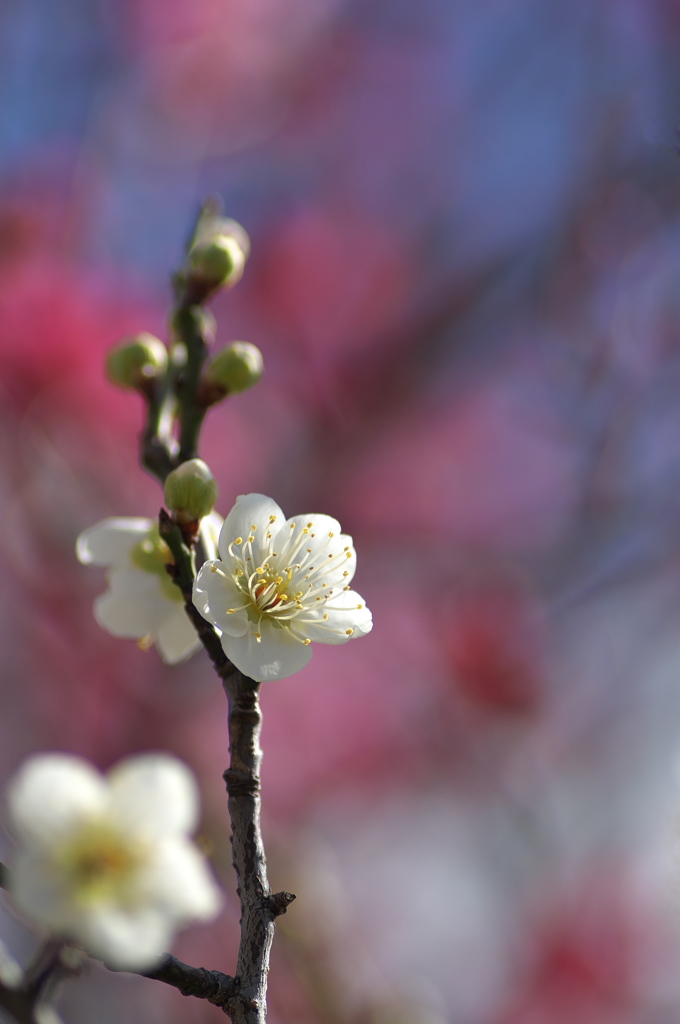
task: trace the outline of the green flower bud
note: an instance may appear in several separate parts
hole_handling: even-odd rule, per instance
[[[105,364],[106,374],[111,382],[122,388],[138,389],[165,373],[168,360],[167,350],[162,341],[149,333],[143,332],[135,336],[125,339],[108,353]]]
[[[218,485],[206,463],[199,459],[193,459],[185,462],[169,473],[165,482],[165,502],[168,508],[172,512],[177,523],[184,524],[196,522],[212,511],[218,495]]]
[[[234,237],[225,235],[216,235],[211,238],[197,242],[189,251],[186,262],[185,275],[187,286],[192,294],[197,296],[196,301],[203,301],[219,289],[230,287],[237,283],[243,275],[246,258],[245,253]]]
[[[264,368],[262,354],[256,346],[247,342],[235,342],[217,353],[206,367],[204,374],[204,382],[209,390],[219,392],[219,397],[243,391],[257,383],[262,376]]]
[[[204,212],[197,226],[196,233],[192,242],[192,247],[204,242],[209,242],[218,236],[232,238],[240,248],[247,260],[250,253],[251,245],[250,239],[243,226],[233,219],[216,215],[210,215]]]

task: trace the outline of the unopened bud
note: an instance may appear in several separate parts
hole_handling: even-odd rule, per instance
[[[243,252],[245,258],[247,259],[250,253],[251,245],[250,239],[248,234],[241,224],[231,218],[216,215],[208,215],[204,213],[199,222],[192,242],[192,246],[211,241],[217,236],[232,238]]]
[[[195,523],[206,516],[212,511],[218,496],[218,485],[206,463],[199,459],[193,459],[185,462],[169,473],[165,481],[165,503],[179,524]]]
[[[219,397],[243,391],[257,383],[263,374],[264,367],[262,354],[256,345],[246,342],[235,342],[217,353],[206,367],[204,374],[204,381],[208,389],[220,392]]]
[[[211,238],[200,241],[191,248],[187,256],[185,271],[186,284],[192,295],[196,295],[196,301],[204,301],[219,289],[230,287],[237,283],[243,275],[246,258],[244,251],[233,236],[217,235]]]
[[[139,389],[166,372],[168,357],[167,349],[161,340],[145,331],[121,342],[107,354],[105,367],[108,380],[122,388]]]

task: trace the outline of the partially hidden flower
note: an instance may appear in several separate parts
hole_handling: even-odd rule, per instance
[[[94,601],[94,615],[99,625],[114,636],[138,639],[144,648],[155,643],[164,662],[171,664],[181,663],[201,648],[201,643],[185,611],[181,592],[168,575],[166,566],[173,561],[170,550],[159,535],[157,521],[145,518],[114,517],[103,520],[81,533],[76,542],[76,554],[81,563],[108,567],[108,590]],[[215,555],[222,518],[216,513],[212,513],[201,522],[201,536],[209,556]]]
[[[167,949],[177,928],[190,922],[208,920],[217,914],[223,900],[204,858],[189,837],[197,824],[198,798],[195,780],[185,764],[166,754],[148,754],[126,759],[104,777],[86,760],[63,754],[44,754],[28,759],[9,783],[7,795],[9,825],[18,844],[9,873],[9,891],[18,910],[59,937],[75,943],[116,969],[141,971],[152,967]]]
[[[194,583],[193,601],[200,613],[221,631],[221,642],[226,655],[240,671],[257,681],[284,678],[302,669],[311,658],[311,643],[341,644],[370,632],[373,618],[360,595],[350,587],[356,566],[356,556],[351,537],[342,533],[339,523],[329,516],[313,514],[297,516],[287,520],[274,500],[259,494],[240,495],[225,521],[219,537],[219,559],[205,562]]]

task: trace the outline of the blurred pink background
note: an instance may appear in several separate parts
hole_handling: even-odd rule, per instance
[[[299,894],[277,932],[271,977],[270,1024],[666,1024],[680,1015],[680,445],[680,162],[675,150],[680,107],[680,4],[675,0],[167,0],[5,0],[0,10],[0,631],[2,650],[0,773],[5,780],[30,752],[54,748],[85,754],[104,767],[140,749],[173,750],[198,771],[204,794],[204,838],[230,899],[219,923],[183,933],[173,951],[191,963],[232,971],[238,922],[221,773],[227,765],[225,700],[203,654],[178,669],[100,631],[90,613],[104,574],[78,566],[73,549],[78,531],[107,515],[156,515],[161,491],[135,464],[142,403],[104,383],[102,356],[121,335],[144,329],[165,336],[169,278],[200,199],[215,191],[252,236],[253,252],[242,284],[214,303],[220,344],[243,338],[262,348],[267,372],[260,386],[212,412],[202,452],[220,481],[223,515],[237,494],[257,489],[274,497],[288,514],[325,512],[338,517],[360,553],[356,585],[375,614],[373,634],[341,648],[318,647],[307,670],[264,688],[264,825],[273,885]],[[68,1024],[217,1022],[221,1011],[141,978],[110,974],[95,965],[64,990],[60,1008]],[[2,906],[0,935],[23,962],[37,940]]]

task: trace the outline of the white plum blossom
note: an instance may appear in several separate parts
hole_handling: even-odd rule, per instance
[[[280,679],[299,671],[311,660],[311,641],[338,645],[371,631],[372,617],[361,596],[350,587],[356,566],[356,556],[351,537],[342,533],[339,523],[329,516],[316,514],[302,515],[287,520],[279,507],[271,498],[258,494],[240,495],[225,521],[219,537],[220,559],[205,562],[194,583],[193,601],[203,616],[220,630],[224,652],[238,669],[256,681]]]
[[[169,549],[159,535],[157,522],[147,518],[114,517],[105,519],[81,533],[76,542],[76,554],[81,563],[108,567],[108,590],[94,601],[94,615],[99,625],[114,636],[137,639],[144,648],[155,644],[164,662],[174,664],[184,661],[201,648],[201,643],[185,611],[181,592],[168,575],[165,566],[173,561]],[[209,556],[214,556],[222,518],[214,511],[201,522],[201,535]]]
[[[9,826],[19,844],[9,874],[9,891],[18,910],[56,935],[77,944],[112,967],[136,971],[151,968],[168,948],[176,929],[186,923],[211,919],[218,911],[223,900],[204,859],[189,837],[197,824],[198,798],[194,777],[183,763],[166,754],[148,754],[124,760],[105,777],[84,759],[62,754],[44,754],[30,758],[10,781],[7,794]]]

